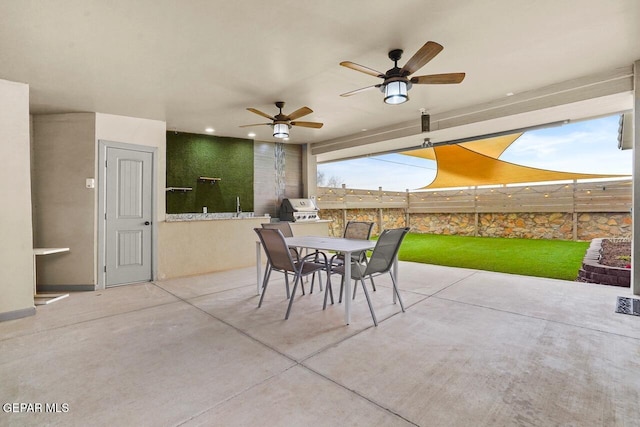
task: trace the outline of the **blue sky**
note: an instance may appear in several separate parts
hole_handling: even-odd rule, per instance
[[[632,174],[632,150],[618,150],[617,145],[619,114],[602,118],[567,124],[562,126],[536,130],[527,132],[512,144],[499,159],[522,165],[567,172],[574,172],[608,174]],[[399,191],[416,189],[429,184],[436,175],[436,162],[397,154],[388,154],[379,156],[319,164],[318,172],[323,173],[326,179],[333,177],[350,188],[367,189],[377,189],[381,187],[388,190]]]

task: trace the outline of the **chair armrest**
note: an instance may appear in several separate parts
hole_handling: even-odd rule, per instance
[[[334,265],[339,265],[344,263],[344,255],[341,253],[336,253],[330,258],[329,263],[329,264]]]
[[[299,262],[303,263],[306,262],[312,262],[321,263],[325,265],[325,269],[327,269],[328,263],[327,257],[325,253],[320,251],[316,251],[316,252],[311,253],[302,258]],[[318,260],[319,257],[323,258],[323,260]]]
[[[360,279],[366,277],[364,274],[367,265],[359,262],[353,261],[351,263],[351,273],[352,279]],[[331,269],[331,273],[334,274],[344,275],[345,271],[345,267],[344,263],[340,264],[336,264],[330,263],[329,266]]]

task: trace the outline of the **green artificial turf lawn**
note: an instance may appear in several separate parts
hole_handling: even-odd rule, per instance
[[[422,234],[407,234],[399,252],[399,260],[439,265],[492,271],[532,276],[554,278],[574,281],[576,278],[589,243],[561,240],[474,237]]]

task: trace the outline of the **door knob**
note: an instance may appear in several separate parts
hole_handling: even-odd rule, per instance
[[[146,226],[150,225],[150,222],[149,221],[145,221],[144,224],[144,225],[148,225]]]

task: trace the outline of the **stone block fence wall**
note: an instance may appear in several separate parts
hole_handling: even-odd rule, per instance
[[[349,189],[345,188],[319,188],[317,199],[321,218],[333,220],[329,229],[332,235],[341,236],[347,221],[354,220],[374,222],[373,234],[377,235],[383,229],[409,226],[416,233],[443,234],[470,236],[542,239],[587,240],[606,237],[631,238],[632,233],[630,180],[589,183],[577,183],[519,187],[475,188],[471,189],[424,192],[392,192]]]

